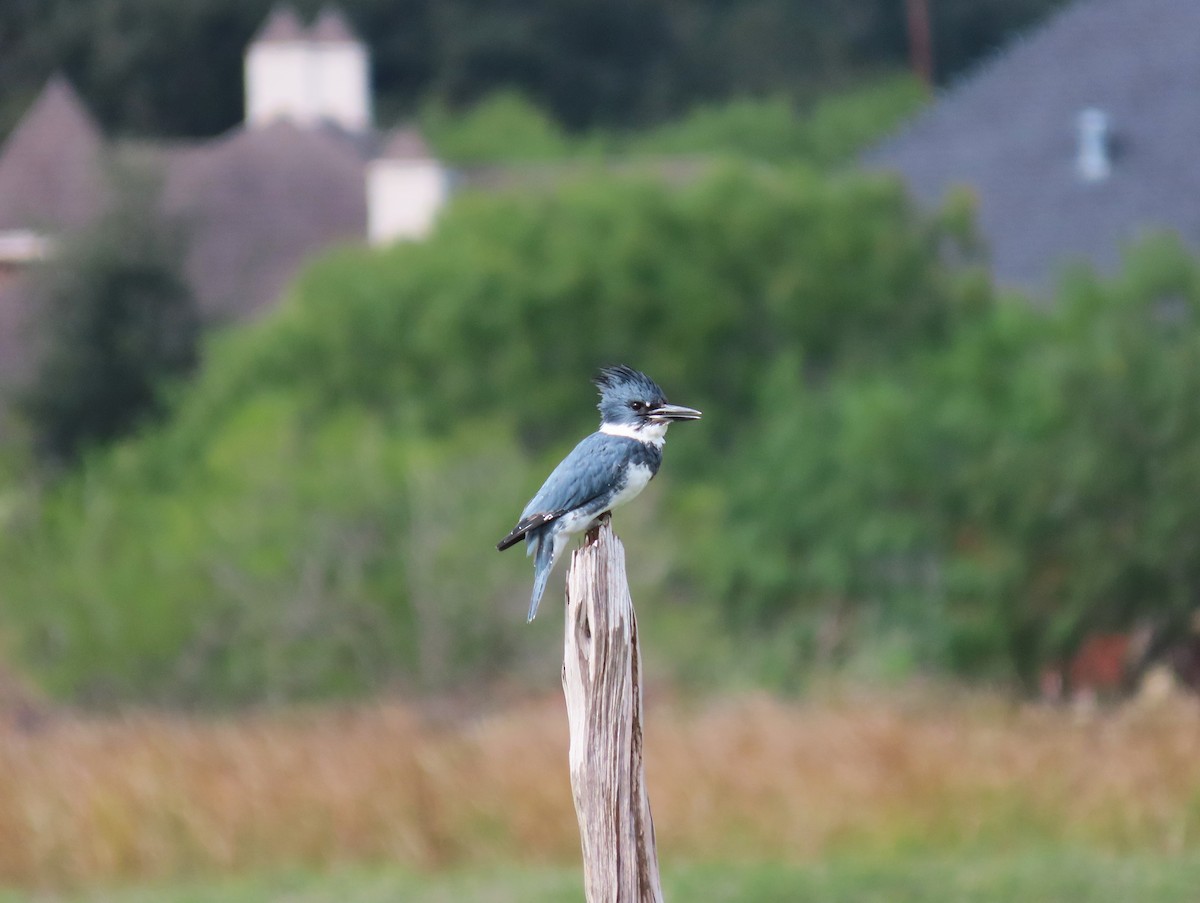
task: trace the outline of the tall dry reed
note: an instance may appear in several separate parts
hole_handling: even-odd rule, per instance
[[[389,861],[420,868],[505,860],[572,861],[579,849],[567,778],[565,717],[560,699],[507,707],[491,717],[434,718],[403,704],[205,719],[143,714],[107,719],[55,716],[40,724],[0,727],[0,885],[52,886],[351,861]],[[1168,851],[1200,846],[1200,710],[1192,701],[1081,716],[1047,709],[1014,707],[993,699],[935,694],[905,699],[851,698],[796,705],[752,695],[693,706],[651,698],[647,711],[648,783],[663,857],[800,859],[847,851],[876,852],[982,844],[1001,848],[1043,842]]]

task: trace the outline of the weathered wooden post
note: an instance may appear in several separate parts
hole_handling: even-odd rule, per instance
[[[588,531],[584,545],[573,553],[568,577],[564,658],[562,677],[570,730],[569,760],[571,781],[581,838],[587,903],[661,903],[662,895],[654,832],[643,768],[643,711],[641,659],[635,615],[626,577],[624,547],[612,532],[607,514],[598,526]]]

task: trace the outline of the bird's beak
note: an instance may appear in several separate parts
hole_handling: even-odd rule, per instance
[[[652,422],[667,422],[693,420],[700,420],[701,412],[697,410],[683,406],[664,403],[654,408],[647,413],[647,418]]]

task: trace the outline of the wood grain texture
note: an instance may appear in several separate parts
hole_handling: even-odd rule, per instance
[[[588,532],[584,545],[573,553],[568,579],[563,672],[562,676],[570,729],[570,775],[582,846],[587,903],[661,903],[662,895],[653,824],[646,789],[643,762],[643,706],[641,662],[636,619],[626,577],[624,549],[605,516],[600,525]]]

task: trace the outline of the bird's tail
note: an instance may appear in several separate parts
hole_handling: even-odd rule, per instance
[[[535,576],[527,622],[531,622],[535,618],[541,598],[544,593],[554,563],[553,559],[554,537],[542,535],[536,541],[536,550],[532,550],[535,555]]]

